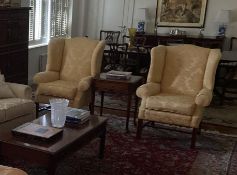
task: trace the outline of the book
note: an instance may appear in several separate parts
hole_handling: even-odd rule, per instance
[[[132,74],[132,72],[129,72],[119,71],[112,70],[106,73],[106,78],[109,79],[114,79],[123,80],[130,79],[130,78]]]
[[[82,124],[88,121],[90,117],[90,112],[86,110],[75,108],[68,107],[66,114],[66,123],[81,124]]]
[[[26,123],[21,125],[13,129],[12,128],[12,133],[16,135],[28,136],[34,138],[46,139],[45,140],[51,139],[55,137],[64,131],[63,130],[63,129],[51,127],[49,126],[44,126],[37,124],[29,122]]]

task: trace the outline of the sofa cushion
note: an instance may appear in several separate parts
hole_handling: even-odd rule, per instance
[[[0,81],[0,99],[7,98],[13,98],[16,96],[14,94],[8,85],[8,84],[3,81]]]
[[[195,109],[195,103],[194,99],[196,99],[192,96],[183,95],[169,94],[162,93],[160,94],[155,96],[151,96],[147,98],[146,103],[146,109],[161,111],[174,113],[186,115],[192,115]]]
[[[8,98],[6,99],[1,99],[0,102],[0,122],[3,122],[11,120],[24,115],[32,113],[32,111],[34,107],[34,103],[32,100],[16,98]]]
[[[55,81],[47,83],[43,83],[39,84],[37,91],[37,95],[55,96],[56,97],[60,98],[60,97],[69,99],[70,100],[74,99],[75,96],[77,91],[77,82],[66,81],[62,80],[58,80],[56,81]]]

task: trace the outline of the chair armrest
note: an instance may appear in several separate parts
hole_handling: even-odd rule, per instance
[[[51,71],[47,71],[45,72],[40,72],[35,75],[33,79],[34,83],[38,84],[40,83],[44,83],[51,82],[57,80],[59,80],[59,72]]]
[[[0,174],[3,175],[27,175],[27,173],[22,170],[18,169],[19,168],[14,168],[6,166],[4,166],[0,165]]]
[[[85,91],[89,89],[91,85],[93,77],[92,76],[89,76],[82,78],[78,84],[78,90],[81,91]]]
[[[26,99],[32,99],[32,88],[30,86],[21,84],[13,83],[7,83],[10,88],[12,91],[16,96],[16,97]]]
[[[199,93],[197,95],[195,99],[195,103],[200,106],[203,106],[204,107],[209,105],[212,99],[212,91],[206,88],[202,88],[204,89],[201,89]]]
[[[139,87],[136,91],[136,95],[141,98],[145,98],[159,93],[160,91],[160,84],[158,83],[146,83],[148,84],[144,84]]]

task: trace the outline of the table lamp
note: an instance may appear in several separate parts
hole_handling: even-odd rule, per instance
[[[219,11],[216,17],[215,22],[219,24],[218,32],[218,36],[225,36],[226,29],[228,24],[230,21],[230,10],[223,10]]]
[[[137,14],[138,23],[137,28],[137,32],[144,33],[145,31],[145,24],[147,12],[147,8],[139,8]]]

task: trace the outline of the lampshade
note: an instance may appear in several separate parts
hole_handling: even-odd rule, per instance
[[[139,8],[136,15],[136,18],[141,21],[146,21],[147,12],[147,8]]]
[[[228,24],[230,21],[230,10],[222,10],[220,11],[219,11],[216,17],[215,21],[218,23],[224,24]]]

